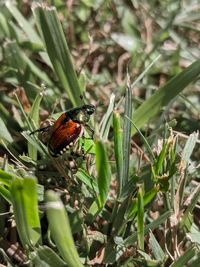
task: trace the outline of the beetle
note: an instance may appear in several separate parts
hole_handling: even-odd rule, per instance
[[[46,135],[46,141],[49,152],[51,156],[56,157],[64,153],[75,145],[80,137],[84,137],[84,127],[92,134],[91,139],[93,139],[94,132],[88,124],[90,117],[95,111],[95,106],[90,104],[91,105],[83,105],[83,106],[71,109],[62,114],[53,124],[36,130],[29,134],[33,134],[37,132],[41,132]]]

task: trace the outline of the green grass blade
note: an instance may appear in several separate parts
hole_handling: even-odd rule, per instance
[[[42,262],[44,262],[44,266],[49,267],[64,267],[68,265],[50,248],[46,246],[41,246],[37,249],[36,254],[36,256],[34,251],[33,256],[33,261],[35,264],[35,266],[40,266]]]
[[[21,85],[22,81],[26,90],[26,88],[30,79],[31,79],[30,74],[30,73],[35,75],[37,77],[44,83],[45,83],[50,86],[52,86],[52,82],[44,71],[41,70],[24,52],[15,40],[13,40],[5,43],[5,53],[6,59],[10,65],[18,70],[16,73],[20,84]]]
[[[151,148],[147,140],[142,133],[135,124],[130,118],[126,117],[132,124],[137,131],[139,135],[143,141],[146,148],[149,153],[149,157],[150,156],[152,161],[155,160],[155,157]]]
[[[42,45],[42,41],[32,26],[24,17],[17,8],[11,1],[6,1],[6,5],[9,11],[18,23],[19,25],[25,33],[28,38],[31,42],[36,43],[40,46]],[[40,55],[46,63],[48,65],[51,67],[51,63],[47,54],[43,52],[40,52]]]
[[[44,144],[43,144],[38,140],[33,137],[33,135],[28,134],[28,132],[27,131],[23,131],[22,133],[21,131],[22,137],[23,135],[25,139],[33,146],[42,154],[46,153],[47,155],[48,153],[47,148],[46,148]]]
[[[198,267],[199,263],[200,256],[200,252],[199,254],[198,252],[195,258],[192,262],[188,263],[187,267],[188,266],[189,267]]]
[[[199,185],[196,189],[196,191],[191,200],[190,204],[185,211],[185,214],[189,214],[187,213],[192,212],[200,198],[200,187]]]
[[[157,159],[156,158],[155,167],[155,173],[158,175],[162,174],[163,170],[164,160],[166,159],[168,150],[168,145],[167,141],[164,143],[163,143],[161,151]]]
[[[150,203],[158,192],[158,188],[157,187],[153,187],[153,188],[144,194],[143,199],[143,205],[145,206]],[[132,205],[130,206],[126,216],[129,220],[134,218],[138,211],[138,202],[134,200],[132,201]]]
[[[99,192],[98,189],[98,187],[96,181],[87,173],[82,169],[79,169],[77,173],[76,172],[76,177],[89,187],[89,188],[93,190],[97,193]]]
[[[98,199],[94,201],[90,207],[87,215],[86,221],[88,221],[89,223],[93,223],[92,222],[101,210],[102,209],[99,204]]]
[[[12,183],[11,188],[12,201],[14,214],[16,222],[17,229],[22,243],[25,248],[27,245],[30,247],[41,243],[41,233],[39,216],[38,209],[37,196],[37,192],[36,181],[32,178],[25,178],[23,179],[15,177]]]
[[[200,198],[200,186],[198,186],[195,190],[194,194],[190,200],[190,202],[184,213],[183,217],[181,221],[181,225],[183,225],[187,223],[187,220],[190,215],[195,207]]]
[[[133,194],[136,188],[138,180],[139,177],[136,175],[131,175],[131,176],[128,182],[127,181],[127,185],[126,183],[123,188],[119,199],[117,200],[121,202],[123,201],[129,196]]]
[[[0,27],[3,34],[5,36],[9,38],[10,36],[10,32],[6,17],[1,13],[0,14]]]
[[[124,228],[127,222],[125,218],[125,214],[127,209],[128,203],[128,201],[130,200],[126,199],[121,203],[122,204],[117,206],[118,209],[117,210],[115,213],[113,212],[114,217],[113,215],[111,218],[113,226],[113,231],[114,235],[120,235]],[[117,203],[118,205],[118,202]]]
[[[8,173],[3,170],[0,169],[0,180],[1,184],[3,184],[7,186],[10,186],[13,178],[12,179],[12,175]]]
[[[55,242],[60,253],[62,257],[68,265],[68,266],[73,267],[82,267],[74,242],[71,231],[68,216],[62,203],[59,198],[57,194],[52,191],[47,191],[45,197],[46,200],[47,216],[52,237]]]
[[[174,119],[168,122],[166,122],[166,124],[164,125],[163,125],[157,129],[152,132],[150,136],[147,137],[148,140],[150,140],[157,135],[162,133],[166,127],[166,125],[167,123],[169,129],[170,128],[175,128],[176,124],[177,126],[177,121]]]
[[[185,145],[184,149],[182,153],[182,161],[183,159],[186,165],[188,161],[189,161],[190,157],[191,156],[196,143],[198,139],[199,133],[198,131],[197,133],[195,132],[191,134],[188,139]]]
[[[36,43],[42,43],[41,39],[39,37],[35,31],[32,27],[30,23],[26,20],[20,12],[15,5],[13,5],[11,1],[6,1],[6,6],[12,15],[22,28],[26,34],[29,38],[31,40],[35,42]]]
[[[139,83],[141,81],[151,68],[158,60],[161,56],[162,55],[158,55],[144,70],[136,79],[131,85],[131,88],[134,88],[138,82]],[[123,100],[124,96],[123,98],[121,98],[117,105],[117,109],[118,108]]]
[[[156,220],[152,222],[145,226],[144,231],[144,235],[148,234],[151,229],[153,231],[155,229],[156,229],[170,217],[172,213],[171,211],[168,211],[163,214]],[[129,236],[125,241],[125,245],[128,246],[134,244],[137,240],[137,233],[133,233],[135,234]]]
[[[3,139],[0,139],[0,143],[7,151],[15,160],[17,162],[22,166],[25,167],[25,166],[20,160],[19,153],[11,146],[5,141],[5,143]]]
[[[185,188],[187,184],[188,177],[187,173],[187,169],[189,162],[191,156],[197,141],[198,141],[199,132],[197,130],[197,133],[195,132],[190,135],[186,143],[182,153],[182,166],[183,166],[185,170],[185,174],[182,181],[179,185],[179,198],[180,204],[182,204],[185,190]],[[185,213],[184,216],[186,215],[187,218],[188,214],[189,213]],[[189,206],[190,208],[190,205]]]
[[[115,111],[113,114],[113,122],[114,140],[114,146],[116,165],[117,169],[118,187],[118,193],[119,197],[121,195],[122,185],[122,178],[123,162],[122,145],[122,130],[120,124],[120,117],[119,113]]]
[[[127,84],[126,90],[125,103],[124,125],[123,128],[123,169],[122,178],[123,186],[126,184],[129,178],[129,168],[130,156],[131,138],[131,124],[130,120],[127,119],[127,117],[130,118],[132,117],[132,106],[131,93],[131,89],[130,84]]]
[[[145,124],[147,122],[161,111],[161,108],[165,106],[176,96],[190,83],[196,79],[200,73],[200,60],[198,60],[192,64],[187,68],[179,74],[170,80],[166,85],[161,88],[153,95],[148,99],[134,112],[132,117],[133,119],[134,124],[139,128],[143,127]],[[136,129],[132,128],[132,134],[136,134]]]
[[[40,5],[39,3],[35,3],[33,7],[33,12],[39,28],[42,34],[45,44],[47,51],[55,71],[67,94],[71,101],[74,106],[81,105],[81,101],[80,97],[82,93],[79,84],[76,73],[73,67],[69,50],[65,38],[63,30],[58,18],[55,8],[51,7],[48,7],[44,5]]]
[[[101,141],[97,141],[95,145],[96,163],[97,176],[97,180],[98,190],[99,194],[97,198],[92,204],[89,209],[87,217],[87,221],[88,221],[92,222],[94,219],[102,209],[106,201],[110,185],[111,175],[110,165],[109,164],[105,148],[102,142]]]
[[[161,260],[159,261],[164,262],[167,257],[161,247],[157,240],[151,230],[150,232],[150,237],[149,241],[151,248],[153,254],[156,260]]]
[[[99,191],[99,199],[98,197],[100,208],[102,208],[103,207],[107,198],[108,193],[110,185],[111,177],[111,172],[107,156],[106,150],[104,145],[101,141],[97,141],[95,145],[96,157],[96,162],[97,176],[97,180]]]
[[[40,93],[38,93],[32,105],[29,116],[30,118],[34,123],[36,128],[39,128],[39,116],[40,104],[43,97],[43,95],[40,91]],[[28,143],[28,153],[29,157],[33,160],[37,160],[37,148],[30,143]]]
[[[33,74],[41,80],[41,82],[51,87],[55,86],[46,73],[43,71],[35,64],[24,54],[23,55],[23,59],[24,61],[30,69],[32,73]]]
[[[26,123],[28,127],[28,128],[32,130],[32,127],[29,120],[27,115],[26,112],[25,112],[23,107],[21,103],[19,98],[18,98],[17,94],[14,94],[16,98],[18,104],[23,116],[24,120]]]
[[[138,207],[137,220],[137,224],[138,242],[138,246],[140,250],[144,250],[144,199],[143,201],[144,192],[143,185],[140,185],[137,196],[138,202],[137,201]]]
[[[43,96],[40,92],[36,97],[31,108],[31,110],[29,116],[35,123],[35,127],[38,128],[39,124],[39,111],[40,103],[42,99]],[[25,131],[21,134],[29,141],[28,144],[28,151],[29,155],[32,160],[37,160],[37,150],[41,151],[41,148],[38,147],[38,144],[35,144],[34,140],[33,142],[33,137],[30,137],[30,135],[27,135]],[[30,131],[31,129],[32,132],[33,128],[27,115],[24,110],[22,105],[17,95],[15,95],[20,108],[23,115],[24,119],[26,122],[29,129]]]
[[[22,54],[23,56],[23,52],[20,49],[20,48],[15,40],[11,41],[7,41],[4,45],[5,54],[5,58],[7,62],[7,64],[14,69],[19,70],[15,72],[18,80],[22,79],[22,75],[24,75],[24,73],[26,66],[26,62],[25,64]]]
[[[31,76],[30,73],[34,74],[37,77],[43,82],[50,86],[52,86],[52,82],[46,74],[45,72],[38,68],[38,66],[31,61],[18,44],[15,40],[14,41],[10,41],[6,42],[4,47],[5,51],[5,57],[8,62],[8,64],[18,71],[16,71],[16,77],[20,86],[23,85],[25,89],[29,88],[27,83],[31,80]]]
[[[113,94],[111,94],[110,101],[108,108],[105,115],[104,116],[100,124],[101,127],[100,132],[100,139],[103,139],[101,140],[106,141],[108,137],[109,132],[112,119],[112,115],[114,107],[115,95]]]
[[[0,130],[1,128],[0,134],[0,138],[4,139],[5,140],[9,143],[12,143],[13,141],[13,139],[4,122],[0,116]]]
[[[181,267],[186,266],[187,263],[195,256],[197,251],[195,247],[193,247],[189,248],[186,252],[185,250],[184,254],[179,257],[178,260],[177,260],[169,266],[172,267]]]
[[[132,84],[131,87],[134,88],[139,81],[143,79],[143,78],[151,68],[158,60],[161,56],[162,55],[159,55],[153,60],[152,61],[145,69],[136,79]]]
[[[6,189],[3,185],[0,185],[0,194],[9,204],[13,204],[12,203],[10,191]]]

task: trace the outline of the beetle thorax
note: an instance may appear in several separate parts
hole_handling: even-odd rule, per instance
[[[83,124],[88,122],[90,118],[90,116],[84,112],[80,111],[79,115],[78,113],[77,115],[77,119],[79,122],[79,123]]]

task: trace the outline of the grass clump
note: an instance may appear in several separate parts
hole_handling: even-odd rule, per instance
[[[134,0],[130,3],[99,1],[94,4],[89,1],[81,1],[77,4],[67,4],[67,9],[62,1],[56,1],[53,7],[43,3],[35,3],[31,5],[18,1],[15,5],[8,1],[2,4],[0,16],[1,63],[0,144],[0,182],[0,231],[1,259],[3,264],[22,266],[179,266],[197,266],[200,258],[199,248],[200,244],[199,229],[199,199],[200,191],[198,165],[199,152],[198,99],[200,64],[195,46],[200,44],[196,32],[198,8],[193,0],[189,5],[194,7],[187,10],[181,1],[161,1],[148,3]],[[62,113],[85,104],[95,105],[96,109],[85,129],[85,138],[81,137],[71,149],[71,154],[67,153],[55,158],[51,156],[48,149],[52,126],[40,133],[30,134],[39,127],[46,127],[49,120],[54,123]],[[90,128],[94,129],[94,139],[90,139],[91,133]],[[189,14],[191,23],[187,25]],[[63,138],[60,134],[58,140]]]

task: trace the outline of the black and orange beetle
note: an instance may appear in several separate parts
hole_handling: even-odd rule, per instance
[[[93,138],[94,132],[87,123],[89,122],[90,117],[94,112],[96,108],[92,105],[83,105],[83,106],[76,108],[71,109],[64,113],[51,125],[37,130],[30,133],[33,134],[37,132],[41,132],[46,134],[47,138],[46,142],[50,154],[54,157],[61,155],[67,151],[71,147],[75,146],[79,138],[84,136],[84,127],[91,132]]]

